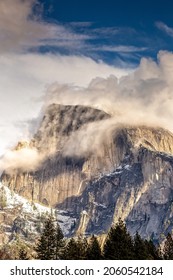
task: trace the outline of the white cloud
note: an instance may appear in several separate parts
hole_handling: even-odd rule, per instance
[[[146,51],[148,49],[145,47],[139,47],[124,45],[112,46],[108,45],[110,46],[103,46],[97,49],[100,50],[109,52],[124,53],[134,53]]]
[[[0,3],[0,98],[0,133],[1,137],[0,142],[0,154],[2,154],[5,148],[15,143],[19,137],[26,139],[29,137],[28,130],[28,119],[32,118],[36,118],[40,110],[42,103],[41,99],[48,84],[51,84],[56,81],[60,83],[71,83],[79,86],[83,86],[88,84],[92,78],[97,76],[106,77],[112,73],[121,76],[125,71],[117,69],[100,62],[98,63],[89,58],[73,56],[65,56],[46,54],[45,55],[37,53],[33,54],[26,51],[33,47],[48,46],[53,46],[60,47],[64,49],[75,50],[84,48],[85,42],[91,36],[74,30],[75,26],[88,27],[91,23],[78,23],[62,25],[59,22],[53,23],[43,21],[41,13],[36,15],[33,11],[33,7],[40,4],[37,0],[1,0]]]
[[[37,117],[43,102],[43,96],[48,85],[55,82],[73,84],[82,87],[87,86],[91,79],[98,76],[106,78],[111,74],[113,74],[119,77],[128,72],[112,66],[107,65],[102,62],[96,62],[88,57],[67,56],[53,55],[49,54],[45,55],[37,54],[27,54],[23,55],[19,54],[5,54],[0,57],[0,133],[1,137],[0,142],[0,154],[2,154],[6,146],[12,145],[20,138],[26,139],[29,137],[28,132],[28,119],[32,119]],[[21,122],[23,123],[21,128]]]
[[[69,26],[64,26],[58,23],[48,23],[42,20],[41,15],[37,16],[34,15],[33,10],[34,5],[39,3],[35,0],[0,0],[0,38],[1,42],[0,47],[0,53],[14,52],[18,52],[25,51],[30,48],[49,45],[54,46],[64,47],[79,48],[83,45],[84,41],[91,37],[88,35],[77,33]]]
[[[40,156],[37,150],[33,148],[26,147],[19,150],[11,150],[7,151],[4,157],[0,158],[0,171],[4,170],[5,169],[7,173],[14,172],[15,172],[15,170],[19,169],[22,171],[31,171],[38,167],[41,162],[43,158],[41,154]]]
[[[0,132],[1,136],[0,143],[0,152],[2,153],[7,146],[14,144],[19,139],[26,139],[31,135],[28,135],[28,119],[32,119],[37,117],[43,104],[43,98],[46,105],[52,102],[66,104],[80,104],[92,106],[102,109],[116,117],[116,122],[131,123],[144,123],[152,125],[160,125],[173,131],[172,119],[173,115],[172,109],[173,105],[173,82],[172,78],[173,68],[173,53],[161,52],[158,55],[158,62],[148,59],[143,58],[138,68],[134,71],[124,71],[107,65],[102,62],[98,63],[89,58],[84,57],[44,55],[39,54],[17,55],[12,55],[0,57],[0,96],[1,100],[0,107]],[[47,87],[47,95],[45,93]]]
[[[114,34],[114,36],[118,35],[122,35],[123,36],[128,34],[129,35],[133,34],[133,36],[136,32],[133,28],[125,27],[119,27],[113,26],[111,27],[105,27],[93,28],[91,32],[92,32],[93,35],[100,37],[100,36],[104,38],[108,38],[111,37],[111,39]]]
[[[92,29],[91,32],[76,32],[77,29],[90,27],[90,23],[77,23],[65,25],[44,22],[41,17],[34,15],[32,9],[37,0],[0,0],[0,7],[0,101],[0,155],[4,152],[5,148],[15,143],[20,138],[26,139],[30,136],[28,133],[28,119],[32,119],[37,117],[43,104],[43,96],[46,103],[54,102],[67,104],[81,104],[93,106],[104,110],[116,116],[118,121],[135,123],[135,121],[153,123],[158,123],[168,128],[172,129],[172,108],[173,104],[172,100],[173,84],[172,76],[173,70],[173,53],[160,52],[158,58],[158,63],[148,59],[142,59],[138,69],[132,73],[130,69],[123,70],[106,64],[102,62],[97,62],[87,57],[51,55],[53,54],[25,53],[30,48],[45,45],[57,46],[65,48],[78,49],[88,46],[92,49],[93,45],[87,45],[86,40],[93,38],[104,38],[124,32],[131,34],[136,32],[129,28],[124,29],[115,27]],[[138,48],[134,46],[128,46],[120,45],[118,46],[103,46],[103,51],[124,53],[124,55],[133,54],[145,50],[145,48]],[[156,23],[157,27],[165,31],[168,35],[172,36],[173,29],[161,22]],[[49,93],[45,96],[46,87]],[[120,80],[117,79],[123,76]]]
[[[48,90],[48,94],[46,100],[46,104],[53,102],[57,103],[77,105],[86,105],[101,109],[112,115],[112,119],[95,124],[87,126],[74,135],[72,135],[65,149],[65,153],[69,155],[75,154],[76,156],[94,151],[101,150],[99,143],[103,142],[107,135],[119,124],[128,125],[147,125],[156,127],[163,127],[173,131],[173,125],[172,121],[173,117],[173,81],[172,77],[173,69],[173,53],[163,52],[159,52],[158,57],[158,63],[150,59],[143,58],[138,68],[133,72],[119,79],[112,75],[106,79],[98,77],[92,80],[90,84],[84,88],[78,88],[67,85],[53,84]]]

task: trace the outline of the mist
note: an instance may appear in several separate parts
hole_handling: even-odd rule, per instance
[[[90,106],[104,111],[110,115],[110,119],[87,125],[79,131],[72,134],[64,148],[64,154],[70,156],[83,156],[99,150],[105,139],[110,137],[111,133],[118,127],[123,125],[127,126],[130,125],[134,126],[143,125],[153,127],[162,127],[173,132],[173,126],[172,122],[173,116],[173,81],[172,77],[173,69],[173,53],[160,51],[156,62],[151,59],[143,58],[138,67],[134,72],[130,72],[129,74],[119,78],[113,75],[111,75],[107,78],[98,77],[92,80],[87,87],[80,87],[64,84],[54,83],[49,87],[45,96],[45,108],[48,104],[55,103],[59,103],[65,105],[79,105]]]
[[[43,159],[43,155],[40,155],[36,148],[24,147],[20,149],[18,149],[8,150],[3,157],[0,158],[0,173],[4,170],[9,174],[14,174],[14,173],[19,171],[20,170],[22,172],[35,170],[41,163]]]
[[[149,58],[142,58],[138,67],[134,70],[130,65],[123,69],[117,65],[109,65],[102,61],[95,60],[89,57],[77,55],[64,55],[48,53],[44,54],[39,52],[39,47],[45,45],[58,46],[62,48],[73,50],[84,48],[88,36],[78,32],[66,25],[45,22],[42,16],[42,6],[35,0],[0,0],[0,37],[3,39],[0,46],[0,133],[0,155],[5,154],[0,160],[0,168],[13,169],[17,168],[30,169],[40,164],[40,155],[35,151],[12,151],[12,147],[20,140],[29,140],[37,129],[47,106],[52,103],[68,105],[79,105],[90,106],[104,111],[111,115],[109,120],[86,126],[70,138],[64,149],[64,154],[86,154],[97,147],[103,142],[105,137],[109,137],[111,131],[119,125],[139,125],[160,126],[173,131],[172,119],[173,115],[173,73],[173,53],[160,50],[156,61]],[[22,153],[25,153],[26,163],[24,162]],[[32,8],[37,6],[37,12]],[[29,161],[33,164],[27,165]]]
[[[172,107],[173,105],[173,81],[172,77],[173,69],[173,54],[168,52],[159,51],[157,63],[151,59],[143,58],[140,63],[140,64],[136,70],[119,78],[114,75],[111,75],[107,78],[96,77],[91,81],[87,87],[80,87],[57,83],[52,84],[48,89],[44,99],[45,101],[45,106],[54,103],[69,105],[82,105],[94,107],[109,113],[112,117],[116,117],[117,122],[143,124],[156,125],[160,125],[173,131],[172,119],[173,115]]]
[[[31,103],[41,110],[41,116],[43,116],[45,110],[48,105],[54,103],[66,105],[80,105],[93,107],[104,111],[110,115],[110,119],[96,123],[90,124],[71,135],[63,150],[64,155],[73,156],[82,156],[87,155],[97,150],[99,152],[100,147],[116,128],[122,125],[143,125],[155,127],[162,127],[173,131],[173,127],[172,123],[173,113],[172,109],[173,103],[173,82],[172,78],[173,68],[173,53],[160,51],[158,54],[158,58],[156,62],[149,58],[143,58],[136,70],[122,73],[115,68],[108,67],[104,64],[100,65],[95,63],[91,60],[86,58],[80,58],[76,57],[64,59],[64,64],[63,80],[60,82],[54,82],[47,86],[45,94],[42,93],[39,98],[41,102],[38,107],[38,101],[34,99],[26,105],[30,107]],[[22,155],[18,152],[14,153],[15,161],[9,150],[0,161],[0,165],[7,169],[22,168],[26,170],[33,168],[40,164],[40,157],[35,154],[31,157],[27,154],[27,163],[31,161],[31,166],[22,162]],[[76,78],[72,79],[69,83],[64,83],[65,80],[69,81],[70,74],[65,73],[65,64],[71,60],[72,61],[70,70],[72,73],[75,68],[75,63],[79,64],[79,62],[83,63],[83,67],[86,66],[87,73],[91,73],[88,77],[88,84],[78,77],[76,72]],[[95,67],[102,69],[104,74],[102,77],[96,77]],[[37,115],[32,113],[29,115],[40,120],[42,119],[37,112]],[[33,124],[39,125],[39,122],[33,120]],[[58,70],[58,62],[53,68]],[[15,125],[19,130],[19,122]],[[31,137],[34,129],[30,130]],[[93,73],[88,69],[93,69]],[[95,78],[91,79],[91,74]],[[46,77],[45,71],[43,77]],[[76,82],[71,84],[72,80]],[[53,75],[52,78],[57,79]],[[19,131],[22,131],[22,126]],[[25,137],[20,137],[21,140]]]

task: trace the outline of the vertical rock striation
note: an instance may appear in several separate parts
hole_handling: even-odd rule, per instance
[[[28,147],[35,148],[43,157],[42,163],[36,170],[30,171],[12,170],[9,175],[5,170],[1,177],[2,183],[14,191],[32,201],[37,201],[52,207],[67,211],[75,217],[76,222],[72,233],[81,234],[104,233],[120,217],[125,220],[131,233],[139,232],[143,237],[148,238],[162,239],[164,234],[172,230],[173,226],[173,135],[168,131],[161,128],[154,128],[143,126],[133,126],[117,125],[109,115],[99,110],[82,106],[67,106],[52,104],[47,110],[39,128]],[[92,131],[89,152],[80,153],[81,147],[87,140],[87,133]],[[97,150],[93,144],[98,141],[99,145]],[[17,147],[18,150],[24,146],[21,142]],[[102,137],[97,133],[102,129]],[[94,134],[94,127],[97,128]]]

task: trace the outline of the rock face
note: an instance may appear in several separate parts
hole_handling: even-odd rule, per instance
[[[45,158],[40,168],[31,173],[26,172],[21,174],[20,170],[15,170],[14,175],[8,175],[5,171],[1,177],[2,183],[21,195],[22,195],[30,200],[37,201],[50,206],[54,206],[58,203],[62,202],[66,198],[75,195],[79,192],[79,186],[88,178],[83,171],[84,163],[86,163],[87,159],[77,157],[68,157],[63,155],[62,151],[71,134],[79,130],[84,125],[109,118],[109,115],[99,110],[91,108],[79,106],[65,106],[52,104],[54,105],[49,106],[46,112],[40,127],[34,138],[28,146],[37,148],[40,154],[45,154]],[[97,169],[97,163],[94,163],[95,169]],[[17,147],[22,146],[21,142]]]
[[[20,236],[20,238],[30,243],[34,243],[40,234],[42,230],[45,220],[51,213],[61,226],[62,232],[63,230],[64,235],[68,235],[73,227],[76,220],[75,217],[69,216],[67,212],[63,211],[58,211],[52,208],[46,207],[37,203],[31,202],[15,193],[9,190],[9,188],[0,183],[0,225],[1,223],[0,230],[0,244],[5,244],[9,242],[14,240]]]
[[[143,147],[139,149],[139,156],[137,161],[131,161],[130,157],[125,159],[117,169],[109,174],[104,175],[88,184],[82,195],[74,200],[72,211],[79,213],[77,218],[78,222],[76,226],[77,233],[100,234],[108,231],[111,224],[117,222],[119,217],[126,221],[128,230],[133,234],[137,231],[145,238],[150,238],[162,240],[165,234],[172,231],[173,225],[173,157],[160,153],[148,150]]]
[[[111,116],[99,110],[81,106],[65,106],[53,104],[48,108],[38,131],[29,145],[37,149],[39,153],[46,155],[40,167],[33,172],[26,172],[22,173],[17,169],[12,176],[4,172],[1,177],[1,182],[12,190],[32,201],[38,201],[48,206],[52,206],[67,212],[77,220],[69,233],[99,234],[107,232],[112,223],[117,221],[119,217],[125,220],[128,228],[132,234],[137,231],[145,238],[163,239],[165,234],[173,229],[173,135],[168,131],[161,128],[154,128],[143,126],[135,127],[111,124],[111,130],[105,129],[97,151],[91,149],[89,153],[67,155],[66,150],[68,145],[81,137],[82,144],[86,140],[82,138],[87,132],[89,127],[104,127],[112,121]],[[98,135],[93,136],[93,143]]]

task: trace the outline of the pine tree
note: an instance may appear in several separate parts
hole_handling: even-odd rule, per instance
[[[173,260],[173,239],[170,233],[169,232],[166,238],[163,250],[163,258],[166,260]]]
[[[37,253],[37,258],[39,259],[46,260],[61,259],[63,254],[64,242],[64,236],[61,229],[59,225],[55,220],[51,214],[45,221],[43,230],[38,241],[38,243],[35,249]],[[55,225],[56,223],[56,227]]]
[[[130,235],[127,231],[126,227],[124,223],[120,218],[118,222],[113,228],[112,226],[108,234],[104,245],[103,254],[105,259],[112,260],[134,259],[133,244],[132,239]]]
[[[38,243],[35,249],[37,253],[37,258],[43,260],[53,260],[55,257],[56,239],[56,230],[54,224],[54,220],[52,216],[49,216],[48,219],[46,219],[43,230],[40,237],[38,241]]]
[[[75,240],[74,238],[71,238],[67,245],[65,249],[64,255],[64,259],[71,260],[82,260],[87,259],[87,252],[88,244],[86,238],[79,237]]]
[[[148,248],[146,243],[145,242],[138,233],[137,231],[136,234],[134,238],[134,259],[139,260],[147,260],[148,258]]]
[[[77,260],[78,258],[78,245],[74,238],[71,238],[68,243],[64,251],[64,259],[69,260]]]
[[[158,260],[162,259],[161,254],[160,246],[155,246],[152,240],[145,240],[144,243],[145,241],[145,245],[147,252],[147,259],[150,260]]]
[[[98,260],[102,259],[102,255],[100,246],[98,241],[97,238],[93,235],[91,238],[88,248],[87,253],[87,259],[90,260]]]
[[[55,242],[55,259],[62,259],[63,257],[63,251],[65,244],[64,240],[64,236],[60,227],[58,223],[57,223],[56,227]]]
[[[84,237],[84,238],[81,236],[79,236],[77,240],[78,254],[78,258],[79,260],[83,260],[87,259],[87,255],[88,245],[87,239]]]

